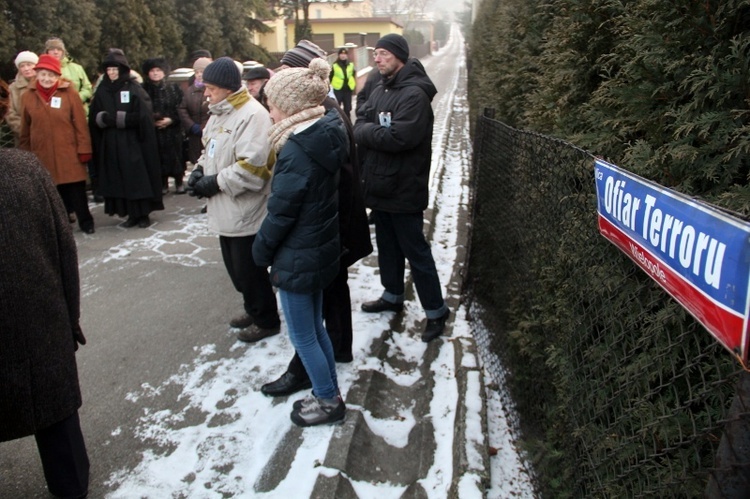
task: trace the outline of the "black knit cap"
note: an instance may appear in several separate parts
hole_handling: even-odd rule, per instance
[[[408,60],[409,54],[409,48],[408,43],[404,37],[400,35],[392,33],[384,36],[379,39],[375,45],[375,49],[381,48],[387,50],[404,63]]]
[[[286,52],[282,57],[280,61],[282,65],[286,65],[293,68],[308,68],[311,61],[316,58],[326,58],[327,56],[326,52],[314,43],[308,40],[300,40],[296,46]]]
[[[144,77],[148,77],[148,74],[152,68],[160,68],[167,76],[170,72],[170,67],[166,60],[167,59],[157,57],[148,59],[143,63],[142,68],[142,72]]]
[[[242,85],[241,75],[239,70],[233,59],[226,57],[220,57],[209,64],[205,69],[203,75],[203,82],[212,85],[233,91],[237,91]]]

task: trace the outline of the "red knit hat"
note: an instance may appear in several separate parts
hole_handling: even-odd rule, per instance
[[[57,75],[61,75],[61,68],[60,61],[56,58],[48,54],[43,54],[39,56],[39,60],[34,69],[38,71],[42,69],[48,70],[57,74]]]

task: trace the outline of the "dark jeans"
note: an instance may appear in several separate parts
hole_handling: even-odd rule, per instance
[[[87,493],[89,481],[89,462],[77,412],[63,420],[39,431],[35,435],[36,442],[49,492],[58,497],[80,497]]]
[[[256,265],[252,256],[252,246],[256,235],[233,237],[220,236],[220,246],[225,265],[234,286],[243,296],[245,311],[253,318],[256,325],[262,328],[271,328],[279,326],[280,322],[276,298],[271,285],[267,269]]]
[[[80,229],[85,230],[94,227],[94,221],[88,207],[88,198],[86,192],[86,184],[84,180],[79,182],[61,184],[57,185],[57,189],[68,213],[75,212]]]
[[[384,288],[383,299],[393,303],[401,303],[404,299],[405,260],[408,260],[413,280],[422,306],[428,319],[441,318],[447,309],[443,299],[442,290],[430,246],[423,233],[423,213],[392,213],[372,210],[375,224],[381,284]]]
[[[334,280],[323,290],[323,320],[333,348],[335,361],[350,361],[352,357],[352,323],[350,291],[348,285],[348,267],[342,267]],[[288,367],[287,371],[301,379],[308,378],[307,373],[299,356],[296,352]]]

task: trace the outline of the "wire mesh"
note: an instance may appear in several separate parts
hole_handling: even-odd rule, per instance
[[[475,127],[473,190],[474,204],[470,257],[469,296],[483,310],[482,321],[491,329],[490,347],[508,371],[496,374],[507,381],[519,412],[523,444],[535,466],[541,494],[552,497],[667,497],[728,496],[749,486],[746,475],[750,462],[747,452],[723,438],[730,449],[725,461],[715,460],[727,422],[740,422],[734,442],[741,442],[750,413],[743,403],[729,415],[742,371],[735,360],[667,294],[597,232],[594,156],[563,141],[506,126],[485,113]],[[725,491],[729,476],[737,482]]]

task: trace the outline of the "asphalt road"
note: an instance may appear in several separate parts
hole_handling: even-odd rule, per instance
[[[121,219],[104,215],[101,205],[91,205],[97,228],[94,235],[85,235],[74,225],[79,254],[82,303],[82,327],[89,342],[76,353],[84,401],[80,415],[91,463],[90,498],[104,497],[109,490],[108,479],[114,471],[135,468],[146,445],[137,438],[122,438],[130,434],[145,410],[127,394],[145,391],[144,387],[161,387],[184,364],[191,364],[197,357],[196,346],[213,344],[217,347],[211,358],[233,358],[244,354],[227,322],[242,311],[241,297],[233,288],[222,263],[217,236],[210,234],[205,226],[205,215],[199,213],[203,203],[186,195],[179,196],[171,193],[165,196],[165,210],[152,214],[153,225],[148,229],[118,227]],[[33,436],[0,444],[0,498],[49,498]],[[455,74],[455,52],[425,59],[425,66],[440,91],[432,107],[448,112],[440,100],[448,98],[441,89],[450,88]],[[439,111],[435,118],[436,128],[449,125]],[[175,392],[174,405],[181,404]],[[461,44],[449,50],[462,50]]]

